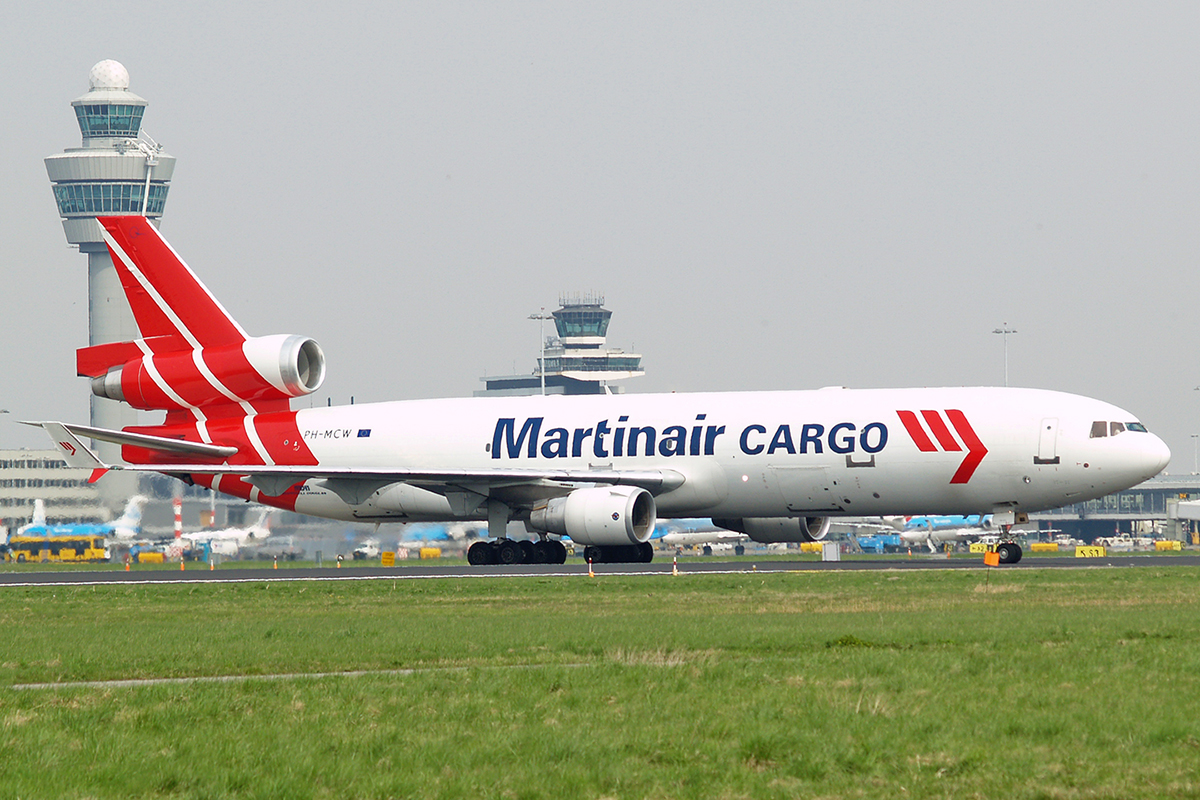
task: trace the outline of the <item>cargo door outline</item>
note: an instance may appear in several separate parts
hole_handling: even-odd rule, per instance
[[[845,510],[835,501],[828,466],[771,466],[768,471],[788,510],[792,512],[835,512]]]

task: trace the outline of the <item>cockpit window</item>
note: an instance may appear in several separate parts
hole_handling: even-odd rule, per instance
[[[1124,423],[1112,421],[1093,421],[1089,438],[1104,438],[1108,436],[1115,436],[1125,431],[1142,432],[1148,432],[1144,424],[1137,422],[1130,422]]]

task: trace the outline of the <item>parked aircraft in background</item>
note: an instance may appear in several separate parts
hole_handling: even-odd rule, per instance
[[[109,469],[151,470],[178,476],[243,499],[333,519],[380,522],[487,520],[491,543],[475,543],[467,553],[472,564],[565,560],[565,548],[556,537],[567,535],[594,561],[649,560],[656,518],[711,516],[716,524],[765,542],[803,541],[824,538],[832,515],[991,513],[998,525],[1012,523],[1018,514],[1092,499],[1132,486],[1158,473],[1170,460],[1167,447],[1128,412],[1100,400],[1052,391],[989,387],[535,397],[457,398],[290,410],[290,399],[314,392],[324,380],[325,356],[314,340],[295,335],[249,336],[143,216],[97,218],[143,339],[85,347],[77,352],[77,372],[92,379],[93,393],[140,409],[166,411],[163,423],[114,431],[56,422],[40,422],[72,467],[88,467],[96,478]],[[121,444],[126,465],[105,464],[82,442],[83,437]],[[540,538],[528,549],[505,535],[509,520],[523,520]],[[1007,542],[998,554],[1005,563],[1020,559],[1019,545]],[[1096,435],[1109,421],[1120,425],[1119,435]]]
[[[34,509],[32,513],[30,522],[18,528],[16,535],[25,535],[26,532],[31,531],[38,533],[43,531],[48,527],[44,500],[39,498],[34,500]]]
[[[64,537],[73,536],[104,536],[110,539],[120,541],[130,541],[140,536],[142,511],[149,499],[141,495],[135,495],[128,500],[121,517],[111,522],[99,523],[63,523],[51,525],[47,524],[44,502],[40,499],[36,499],[32,522],[19,528],[16,535],[23,536],[35,536],[44,535]]]
[[[456,546],[464,550],[468,543],[481,538],[481,530],[479,526],[462,523],[416,523],[403,526],[401,530],[398,543],[400,547],[444,546]]]
[[[271,535],[269,519],[272,509],[263,508],[256,522],[248,526],[212,530],[208,529],[181,533],[179,538],[185,547],[192,548],[208,545],[211,551],[220,555],[236,556],[243,547],[260,544]]]
[[[903,522],[899,527],[900,537],[908,547],[925,545],[932,552],[936,552],[939,545],[963,543],[976,540],[984,535],[997,533],[992,526],[991,515],[926,515],[900,518]]]
[[[657,526],[652,539],[657,539],[669,547],[683,548],[696,546],[705,548],[707,554],[713,551],[715,545],[728,544],[733,551],[744,547],[744,543],[751,540],[746,534],[718,527],[709,519],[698,519],[670,520]]]

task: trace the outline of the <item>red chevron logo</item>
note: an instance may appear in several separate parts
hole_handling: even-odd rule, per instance
[[[961,452],[966,446],[967,454],[950,480],[951,484],[967,484],[988,451],[976,434],[961,410],[947,409],[944,414],[958,436],[957,440],[940,413],[934,410],[921,410],[919,419],[915,412],[897,409],[897,415],[920,452],[938,452],[939,448],[945,452]]]

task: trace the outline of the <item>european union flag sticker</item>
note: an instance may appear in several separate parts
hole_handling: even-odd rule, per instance
[[[371,433],[371,429],[359,429],[357,434],[358,438],[366,438],[370,437]]]

